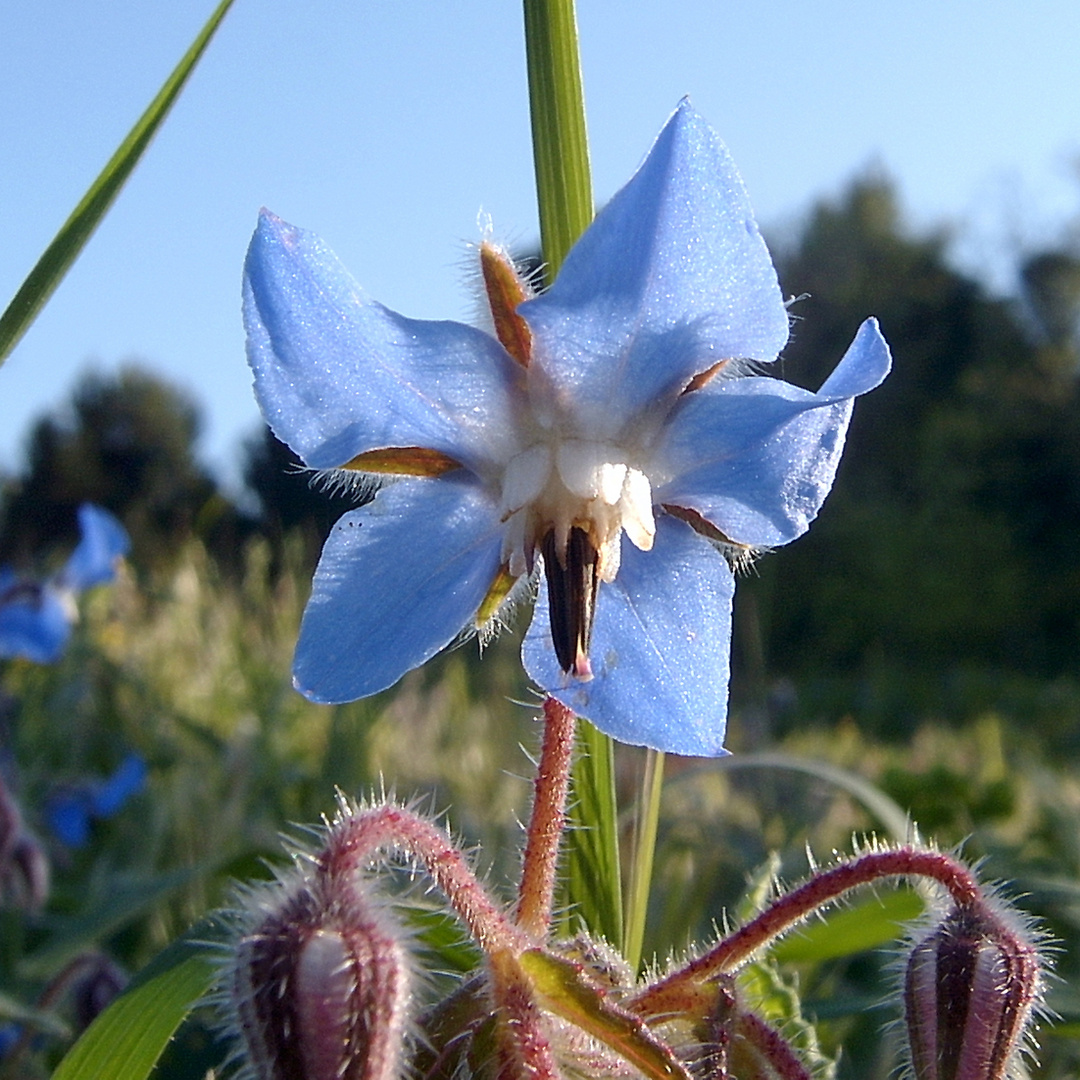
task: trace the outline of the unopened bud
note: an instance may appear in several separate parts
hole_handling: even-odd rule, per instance
[[[0,900],[33,912],[43,907],[49,895],[51,874],[49,860],[41,845],[31,833],[24,831],[18,837],[6,862],[0,864]]]
[[[233,964],[231,991],[234,1009],[255,1075],[264,1080],[393,1080],[400,1074],[410,992],[408,959],[400,935],[383,912],[374,910],[351,882],[345,895],[326,895],[344,883],[323,878],[297,885],[239,944]]]
[[[1031,1014],[1042,990],[1039,951],[1023,930],[980,903],[954,906],[945,918],[915,944],[907,964],[903,994],[914,1080],[1002,1080],[1016,1061]]]
[[[129,981],[128,974],[108,956],[98,953],[92,953],[79,959],[80,966],[73,979],[70,991],[77,1030],[85,1030],[125,988]]]

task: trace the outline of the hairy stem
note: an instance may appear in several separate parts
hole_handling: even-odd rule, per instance
[[[446,832],[404,807],[386,804],[341,817],[333,826],[328,844],[319,861],[320,872],[328,877],[348,879],[364,869],[380,855],[389,850],[401,850],[421,862],[478,944],[487,954],[502,950],[517,955],[532,943],[505,915],[476,878],[463,855]]]
[[[744,1013],[739,1016],[737,1024],[737,1034],[753,1047],[756,1052],[767,1061],[779,1080],[812,1080],[811,1074],[795,1055],[790,1045],[777,1031],[755,1014],[751,1013]]]
[[[970,906],[979,902],[981,894],[978,884],[968,869],[947,854],[905,846],[894,850],[872,852],[816,874],[798,888],[776,899],[765,911],[722,941],[710,951],[639,995],[628,1007],[645,1016],[665,1014],[677,1008],[693,985],[731,971],[749,959],[753,954],[807,916],[822,909],[848,891],[890,877],[923,877],[935,880],[947,890],[958,906]]]
[[[545,940],[551,922],[560,842],[566,822],[566,808],[574,744],[576,721],[574,713],[550,696],[544,703],[544,736],[540,760],[534,786],[534,798],[525,849],[516,918],[519,929],[539,941]]]
[[[495,953],[489,958],[492,981],[492,997],[503,1022],[498,1026],[500,1040],[498,1080],[562,1080],[545,1028],[542,1012],[535,998],[531,984],[515,957],[502,953]]]

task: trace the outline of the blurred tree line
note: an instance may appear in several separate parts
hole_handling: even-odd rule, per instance
[[[1009,300],[990,297],[978,283],[950,267],[945,255],[947,236],[913,237],[902,227],[895,190],[885,179],[874,177],[856,181],[838,202],[818,204],[779,266],[784,292],[802,298],[791,307],[797,320],[782,362],[786,379],[818,388],[866,314],[876,314],[894,354],[894,370],[883,386],[857,403],[837,483],[813,529],[790,548],[761,560],[757,577],[744,582],[762,666],[805,684],[826,674],[860,678],[863,691],[879,692],[892,678],[908,696],[919,685],[938,703],[948,686],[970,694],[972,672],[1004,677],[1015,672],[1044,681],[1080,674],[1080,258],[1068,249],[1031,254],[1018,269],[1019,295]],[[849,696],[848,705],[865,709],[872,703]]]
[[[938,685],[964,671],[1007,672],[1041,680],[1080,677],[1080,257],[1066,245],[1029,256],[1018,269],[1018,296],[999,300],[947,263],[945,235],[915,236],[903,227],[893,185],[879,176],[855,181],[838,201],[818,204],[777,258],[784,293],[795,296],[793,337],[776,372],[801,385],[819,387],[867,314],[876,314],[894,351],[895,369],[884,386],[858,403],[835,489],[811,532],[788,549],[763,557],[741,584],[737,620],[738,690],[753,698],[782,675],[801,688],[829,677],[842,680],[849,705],[885,671],[906,684]],[[350,499],[314,487],[294,456],[265,430],[245,448],[244,477],[251,497],[242,509],[224,495],[193,454],[200,419],[194,402],[142,369],[130,367],[114,375],[88,374],[63,412],[40,419],[30,432],[25,469],[5,482],[0,535],[0,562],[27,562],[58,541],[73,541],[75,506],[89,499],[117,512],[133,536],[133,564],[144,576],[166,571],[187,538],[200,537],[227,577],[242,572],[245,545],[262,536],[279,555],[286,540],[296,538],[313,566],[323,537]]]

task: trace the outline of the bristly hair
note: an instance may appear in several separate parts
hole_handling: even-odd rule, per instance
[[[273,1063],[252,1061],[251,1044],[245,1033],[244,1002],[239,999],[242,980],[237,962],[244,943],[253,941],[260,928],[276,915],[282,915],[306,896],[320,897],[319,871],[320,857],[335,829],[357,813],[391,804],[405,806],[384,792],[380,796],[354,803],[338,791],[338,809],[332,820],[324,819],[322,825],[299,827],[281,839],[290,859],[290,864],[266,864],[273,876],[268,881],[234,884],[230,906],[212,916],[216,931],[203,945],[215,956],[217,971],[213,987],[200,1003],[210,1007],[217,1017],[216,1026],[230,1048],[223,1066],[240,1080],[271,1080],[276,1074],[268,1070]],[[382,853],[377,865],[358,874],[353,885],[366,913],[384,938],[397,941],[400,958],[405,961],[404,978],[410,986],[401,1047],[413,1046],[419,1036],[412,1019],[415,999],[429,981],[413,959],[416,953],[415,934],[393,910],[413,887],[391,894],[381,887],[377,871],[394,865],[408,875],[415,867],[410,859],[391,851]],[[323,898],[315,903],[330,927],[341,908],[332,898]]]
[[[535,602],[539,585],[540,569],[538,565],[531,574],[524,574],[516,580],[493,614],[481,627],[467,627],[461,640],[467,640],[476,634],[481,652],[504,632],[513,628],[521,608],[530,608]]]
[[[545,265],[540,255],[527,252],[515,256],[514,251],[523,248],[514,238],[503,240],[494,239],[495,228],[489,215],[482,211],[478,214],[477,221],[481,236],[479,241],[465,241],[465,250],[459,262],[460,272],[466,285],[467,292],[473,299],[469,322],[490,335],[495,336],[491,307],[488,299],[479,255],[481,246],[487,244],[500,253],[515,270],[530,299],[544,290],[544,273]]]
[[[392,482],[393,477],[340,468],[317,469],[298,468],[296,471],[306,473],[309,477],[309,487],[333,497],[349,498],[353,503],[353,508],[358,508],[372,501],[385,482]]]
[[[1035,1029],[1041,1024],[1055,1022],[1059,1017],[1045,1000],[1049,982],[1060,981],[1053,971],[1055,955],[1061,951],[1061,945],[1033,914],[1018,907],[1005,893],[1005,884],[1000,881],[980,882],[982,901],[989,913],[1006,929],[1035,951],[1038,962],[1037,978],[1021,1036],[1010,1055],[1004,1076],[1010,1080],[1024,1080],[1028,1075],[1024,1059],[1036,1063],[1038,1046]],[[893,1034],[894,1041],[903,1048],[902,1060],[896,1073],[899,1080],[917,1080],[906,1030],[904,994],[908,965],[913,949],[940,928],[950,908],[942,889],[931,886],[920,890],[927,901],[924,913],[906,926],[902,940],[887,965],[893,987],[882,1001],[894,1014],[884,1025],[884,1030]],[[958,845],[949,852],[959,860],[962,845]],[[977,871],[983,859],[969,866]]]

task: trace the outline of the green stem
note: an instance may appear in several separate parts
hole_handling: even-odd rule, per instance
[[[579,755],[575,763],[572,780],[573,801],[569,816],[571,825],[567,838],[566,886],[568,907],[592,934],[601,936],[610,942],[617,943],[623,940],[623,914],[617,808],[615,789],[614,747],[612,740],[582,719],[578,725]]]
[[[546,281],[550,286],[571,247],[592,220],[594,211],[574,0],[523,0],[530,105],[541,236]],[[616,943],[622,940],[622,903],[613,743],[585,721],[577,728],[580,753],[574,768],[572,824],[567,843],[567,901],[590,931]]]
[[[637,971],[640,966],[658,827],[665,759],[663,752],[650,749],[646,755],[640,798],[635,816],[635,823],[627,897],[623,945],[623,955],[633,971]]]
[[[548,285],[554,280],[570,248],[592,220],[594,211],[574,0],[525,0],[524,9],[528,80],[542,247]]]

